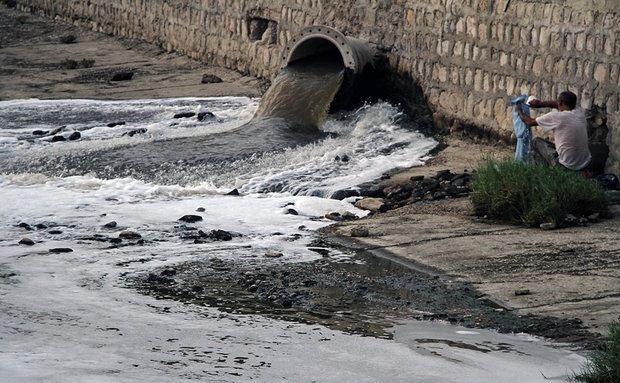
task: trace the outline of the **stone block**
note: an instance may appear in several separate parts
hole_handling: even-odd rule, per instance
[[[509,55],[505,52],[500,52],[499,57],[499,61],[500,65],[504,67],[509,65]]]
[[[408,26],[413,27],[417,26],[416,25],[415,20],[415,10],[411,9],[407,9],[405,15],[406,22]]]
[[[475,17],[469,15],[466,19],[466,28],[467,32],[465,32],[473,38],[477,40],[478,36],[477,21]]]
[[[476,69],[474,73],[474,89],[475,91],[479,91],[483,90],[483,71],[480,69]]]
[[[619,75],[620,67],[618,64],[612,63],[611,65],[610,63],[609,79],[609,83],[612,84],[616,84],[620,87],[620,77]]]
[[[464,85],[472,85],[473,83],[474,75],[474,71],[470,68],[466,68],[465,71]]]
[[[511,96],[515,95],[515,91],[514,93],[515,87],[515,83],[516,85],[515,79],[511,76],[506,76],[505,79],[505,87],[507,95]]]
[[[470,60],[472,57],[473,56],[472,51],[472,46],[469,42],[465,42],[464,44],[463,51],[463,58],[466,60]]]
[[[594,71],[593,76],[595,80],[599,82],[599,84],[605,84],[607,80],[608,66],[605,64],[600,63],[596,63],[594,67]]]
[[[549,28],[546,26],[542,26],[540,27],[539,36],[539,42],[541,49],[545,49],[549,47],[549,34],[550,36]]]
[[[555,32],[551,32],[550,37],[549,47],[554,50],[559,51],[564,50],[564,41],[563,32],[557,32],[553,31]]]
[[[533,59],[532,66],[532,70],[533,74],[537,76],[541,76],[543,72],[543,62],[541,56],[537,56]]]
[[[490,32],[488,23],[484,22],[485,23],[480,23],[478,26],[478,39],[482,41],[487,41],[489,38],[489,34]]]
[[[483,76],[483,89],[486,93],[490,93],[492,90],[491,81],[491,77],[489,73],[487,72],[485,72]]]
[[[577,51],[581,51],[585,50],[586,38],[585,32],[577,32],[575,35],[575,48]]]
[[[453,66],[451,69],[451,73],[450,78],[451,76],[451,81],[454,85],[458,85],[461,77],[461,72],[457,66]]]
[[[456,40],[454,44],[452,54],[453,57],[458,57],[463,55],[463,43],[464,42]]]

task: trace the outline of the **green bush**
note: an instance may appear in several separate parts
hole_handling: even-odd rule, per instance
[[[583,367],[581,372],[574,375],[573,380],[588,383],[615,383],[620,382],[620,322],[613,322],[609,328],[609,335],[602,345],[590,357]]]
[[[606,213],[607,207],[604,192],[595,181],[588,179],[576,172],[569,171],[561,167],[549,168],[540,164],[529,164],[516,162],[511,159],[498,160],[487,158],[480,162],[479,166],[472,179],[472,200],[475,212],[479,216],[485,215],[502,221],[529,226],[537,226],[543,223],[561,224],[569,213],[578,217],[588,216],[594,213]]]

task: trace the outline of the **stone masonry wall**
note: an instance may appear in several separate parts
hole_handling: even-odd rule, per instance
[[[606,140],[611,150],[606,170],[620,175],[620,5],[618,0],[417,0],[344,0],[337,2],[314,0],[88,0],[18,0],[17,4],[22,9],[84,26],[104,33],[147,41],[211,64],[232,68],[251,75],[269,78],[278,70],[282,48],[302,27],[318,24],[330,26],[349,36],[365,39],[385,52],[391,69],[401,75],[412,78],[421,88],[438,124],[451,129],[474,126],[497,137],[509,138],[512,133],[512,109],[509,98],[524,93],[544,99],[555,99],[558,93],[566,89],[576,92],[584,109],[596,105],[607,110],[609,133]]]

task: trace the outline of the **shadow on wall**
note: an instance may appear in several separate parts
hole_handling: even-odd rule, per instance
[[[609,153],[609,148],[607,144],[607,139],[608,131],[606,110],[594,104],[591,108],[586,110],[586,116],[588,127],[588,133],[589,145],[592,156],[592,171],[596,174],[604,173],[605,168]]]
[[[252,41],[262,41],[268,44],[277,44],[277,22],[267,19],[259,17],[252,17],[248,16],[248,38]]]

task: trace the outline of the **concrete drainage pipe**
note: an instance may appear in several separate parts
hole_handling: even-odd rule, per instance
[[[377,54],[376,50],[370,46],[368,42],[347,36],[332,28],[324,26],[311,26],[303,29],[293,38],[284,49],[281,61],[280,70],[298,61],[309,59],[325,58],[325,60],[340,60],[345,70],[345,76],[342,86],[331,105],[330,109],[334,110],[353,107],[368,95],[368,83],[374,71]]]

